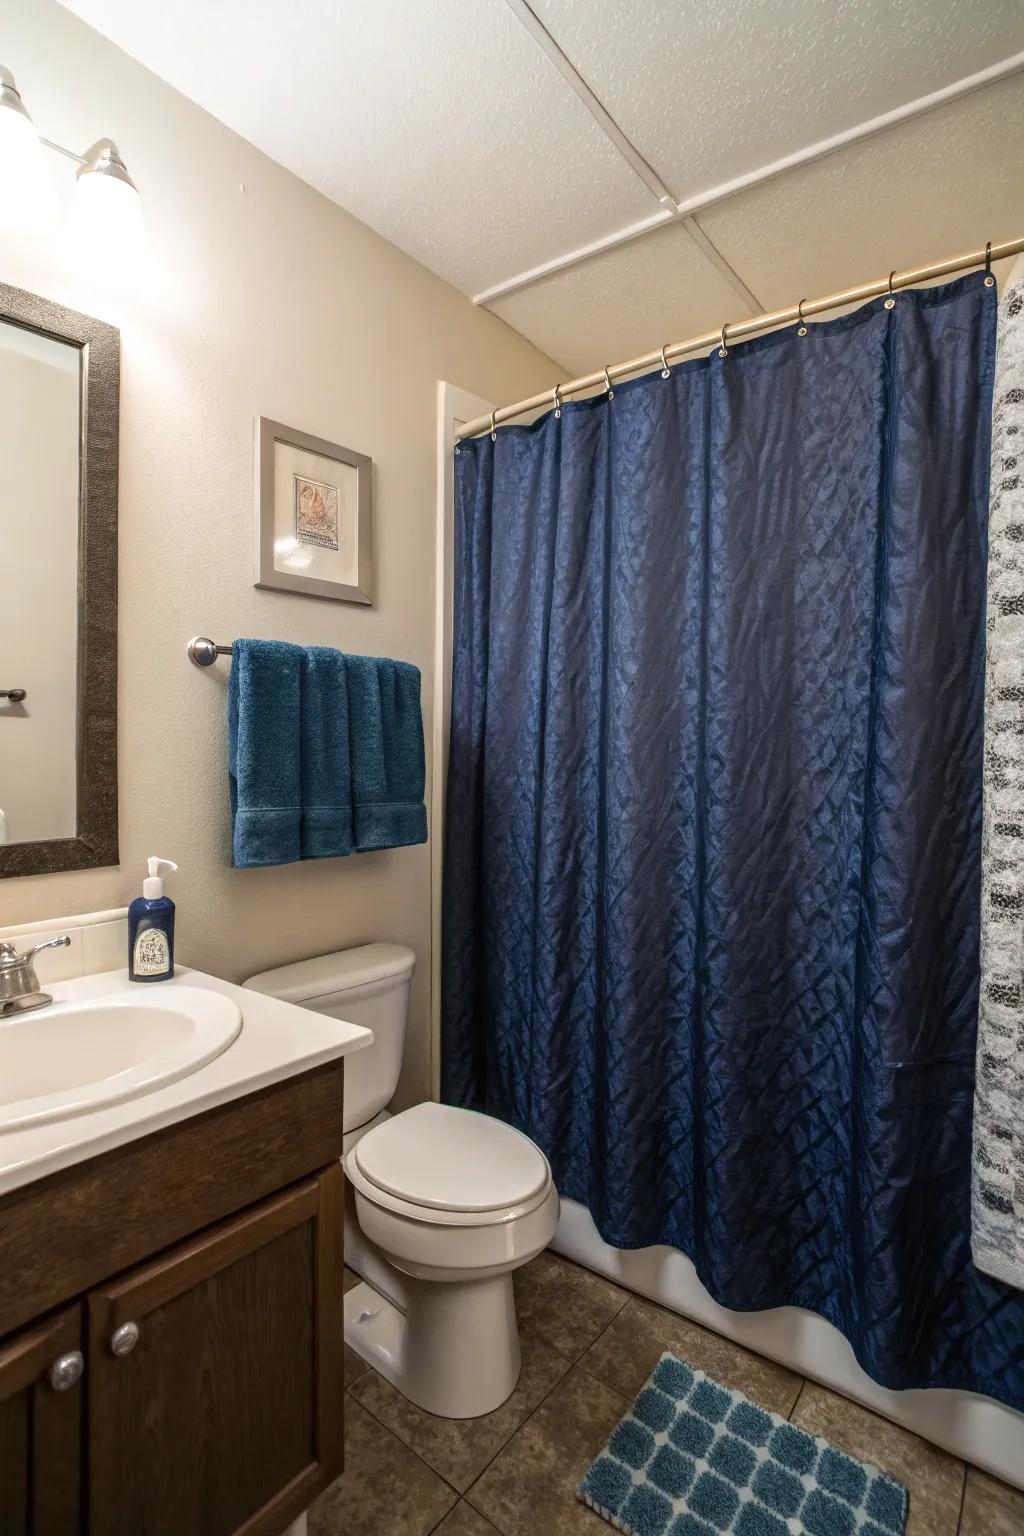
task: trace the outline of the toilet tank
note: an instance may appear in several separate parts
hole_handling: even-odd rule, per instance
[[[372,1029],[374,1037],[372,1044],[346,1057],[344,1079],[344,1129],[347,1133],[369,1122],[389,1103],[397,1087],[404,1052],[411,982],[415,967],[415,953],[402,945],[375,943],[339,951],[265,971],[246,980],[243,986],[311,1010]]]

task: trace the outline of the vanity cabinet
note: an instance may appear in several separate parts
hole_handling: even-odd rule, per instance
[[[89,1532],[94,1536],[181,1536],[182,1532],[276,1533],[322,1487],[322,1473],[341,1466],[342,1315],[333,1272],[340,1249],[341,1167],[337,1165],[100,1288],[88,1297]]]
[[[0,1534],[16,1536],[277,1536],[342,1469],[343,1445],[342,1069],[335,1063],[130,1144],[0,1200],[0,1333],[39,1299],[63,1302],[51,1314],[0,1339]]]
[[[72,1306],[0,1343],[0,1531],[5,1536],[53,1536],[79,1530],[80,1509],[83,1370],[81,1307]]]

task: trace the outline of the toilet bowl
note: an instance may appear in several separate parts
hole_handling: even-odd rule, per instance
[[[558,1200],[547,1161],[531,1141],[503,1123],[469,1111],[426,1102],[387,1120],[358,1141],[344,1159],[360,1231],[389,1265],[405,1277],[402,1306],[364,1284],[346,1295],[346,1339],[409,1399],[431,1412],[449,1418],[472,1417],[492,1411],[512,1393],[519,1375],[520,1355],[511,1274],[549,1244],[558,1221]]]
[[[493,1411],[514,1391],[521,1364],[511,1275],[549,1244],[558,1221],[558,1198],[547,1159],[529,1138],[498,1119],[430,1101],[390,1116],[385,1108],[396,1088],[402,1058],[414,956],[399,945],[367,945],[259,974],[244,985],[373,1029],[374,1043],[345,1060],[344,1163],[346,1178],[345,1262],[361,1279],[344,1298],[346,1341],[412,1402],[438,1416],[467,1419]]]

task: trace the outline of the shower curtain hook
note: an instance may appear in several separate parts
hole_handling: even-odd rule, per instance
[[[994,286],[995,280],[991,273],[991,254],[992,242],[988,241],[986,245],[985,258],[985,271],[986,275],[984,280],[985,286],[990,287]]]
[[[556,419],[560,419],[561,415],[561,397],[560,386],[556,384],[553,390],[554,415]]]
[[[496,412],[493,409],[490,414],[490,437],[492,442],[496,442],[495,419]]]
[[[724,358],[728,356],[728,349],[726,343],[727,335],[728,321],[721,326],[720,345],[718,353],[719,357]]]
[[[804,338],[808,333],[803,314],[803,306],[806,301],[802,298],[798,303],[798,311],[799,325],[797,335]]]
[[[884,306],[885,310],[892,310],[895,306],[895,299],[893,296],[893,278],[895,274],[895,268],[889,273],[888,286],[888,296],[885,301]]]
[[[661,376],[665,379],[670,378],[670,368],[666,356],[666,352],[667,344],[663,344],[661,348],[661,359],[662,365]]]
[[[613,398],[614,392],[608,366],[604,364],[603,369],[607,392],[607,397],[609,400]]]

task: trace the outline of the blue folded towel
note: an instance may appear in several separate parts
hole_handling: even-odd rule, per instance
[[[228,762],[231,802],[233,863],[238,868],[293,862],[301,857],[301,759],[300,744],[302,648],[286,643],[243,639],[234,641],[228,696]]]
[[[302,801],[301,858],[326,858],[347,856],[353,848],[353,819],[350,756],[350,724],[345,655],[329,647],[309,647],[303,653],[301,701],[301,740],[300,745]]]
[[[228,760],[232,815],[232,854],[235,867],[249,867],[347,855],[354,848],[369,850],[426,842],[425,777],[419,670],[410,664],[384,659],[348,656],[327,647],[302,648],[285,643],[243,639],[234,641],[228,700]]]
[[[415,665],[394,660],[347,655],[346,659],[353,758],[352,779],[355,847],[361,851],[422,843],[427,840],[426,812],[424,802],[425,764],[420,695],[420,671]]]

